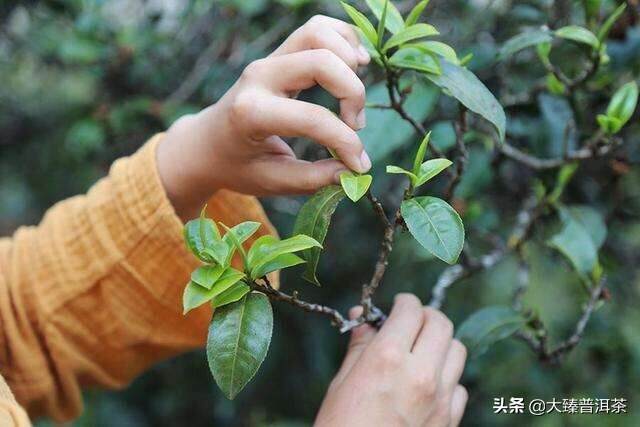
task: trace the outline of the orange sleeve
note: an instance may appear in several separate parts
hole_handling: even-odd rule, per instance
[[[162,135],[158,135],[131,157],[118,160],[112,167],[109,176],[96,183],[87,194],[63,201],[51,208],[38,226],[19,228],[11,238],[0,239],[0,371],[18,401],[31,416],[46,415],[58,421],[66,421],[78,416],[82,410],[81,387],[94,385],[111,388],[122,388],[152,363],[203,345],[211,311],[207,306],[182,316],[182,291],[197,260],[186,251],[182,238],[182,225],[165,194],[156,167],[156,145]],[[256,198],[220,190],[209,202],[208,215],[230,226],[246,220],[260,221],[263,225],[256,236],[275,232]],[[19,420],[24,415],[0,377],[0,425],[5,418]]]

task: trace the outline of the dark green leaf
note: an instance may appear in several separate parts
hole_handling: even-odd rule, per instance
[[[271,305],[268,299],[264,294],[252,292],[236,302],[217,309],[210,325],[207,343],[207,358],[211,372],[217,384],[227,398],[232,399],[244,388],[253,377],[266,357],[271,340],[273,324],[273,315]]]
[[[359,175],[349,171],[340,174],[340,181],[345,194],[354,202],[356,202],[366,194],[372,182],[372,175]]]
[[[400,148],[409,141],[415,141],[415,131],[409,124],[402,120],[399,121],[395,112],[381,109],[367,108],[367,126],[358,133],[365,145],[368,153],[374,163],[382,160],[393,151]],[[423,122],[433,110],[437,102],[440,91],[433,85],[418,81],[412,84],[412,90],[405,102],[405,110],[416,120]],[[388,105],[389,101],[388,92],[384,83],[379,83],[367,88],[367,101],[371,103]],[[394,132],[388,132],[391,128]]]
[[[456,337],[464,343],[472,357],[477,357],[481,355],[493,344],[512,335],[525,325],[526,320],[516,311],[506,306],[490,306],[482,309],[474,313],[465,320],[458,329]]]
[[[597,248],[588,232],[581,224],[572,217],[567,215],[563,220],[563,227],[561,231],[550,239],[548,243],[563,254],[571,263],[574,268],[580,275],[585,276],[590,274],[597,262]]]
[[[389,1],[388,4],[387,16],[385,20],[385,26],[390,32],[394,34],[402,30],[405,26],[403,18],[391,1]],[[383,13],[386,0],[366,0],[367,4],[378,20],[381,20]]]
[[[252,279],[257,279],[263,277],[269,273],[286,268],[301,264],[306,262],[305,260],[294,254],[290,253],[285,253],[262,265],[258,268],[252,270],[251,275]]]
[[[409,199],[402,202],[401,212],[409,230],[415,239],[426,249],[436,257],[450,264],[455,264],[464,245],[464,228],[458,213],[444,201],[438,198],[427,196]]]
[[[405,21],[405,24],[407,27],[416,24],[430,0],[422,0],[414,7],[408,15]]]
[[[400,46],[413,40],[439,34],[436,28],[431,25],[424,23],[418,23],[404,29],[387,40],[382,49],[385,52],[392,48]]]
[[[498,59],[501,61],[518,52],[529,47],[552,41],[552,34],[546,30],[536,30],[532,31],[528,31],[515,36],[505,42],[499,52]]]
[[[343,189],[339,186],[329,186],[320,190],[305,203],[301,208],[297,216],[293,230],[293,234],[304,234],[315,238],[318,242],[323,243],[327,233],[331,218],[338,204],[345,196]],[[317,285],[320,284],[316,276],[317,265],[319,260],[320,252],[320,248],[312,248],[302,252],[301,257],[307,261],[306,269],[303,275],[304,279]]]
[[[562,214],[568,214],[584,228],[590,236],[597,249],[601,248],[607,236],[607,227],[603,215],[593,207],[586,205],[571,205],[562,210]]]
[[[440,75],[428,74],[424,74],[427,78],[440,87],[445,89],[452,96],[457,99],[466,107],[470,110],[480,115],[490,122],[496,127],[501,141],[504,140],[505,133],[506,117],[502,107],[493,95],[479,79],[471,72],[465,68],[451,63],[445,60],[441,61],[442,72]]]

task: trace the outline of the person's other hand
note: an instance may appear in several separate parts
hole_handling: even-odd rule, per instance
[[[223,188],[255,195],[299,194],[312,192],[324,186],[338,182],[339,173],[347,169],[363,173],[372,166],[356,131],[365,126],[365,88],[355,72],[358,66],[367,64],[370,58],[352,27],[345,22],[324,16],[316,16],[297,30],[269,57],[255,61],[247,66],[239,79],[220,101],[197,114],[179,119],[170,129],[158,147],[158,167],[169,198],[183,218],[194,214],[212,193]],[[298,159],[282,137],[305,137],[334,150],[342,161],[330,159],[313,162]],[[340,117],[321,106],[295,99],[299,92],[318,84],[340,101]]]
[[[339,372],[332,382],[316,419],[316,427],[335,426],[444,426],[456,426],[460,423],[468,397],[466,389],[459,384],[466,358],[466,349],[460,342],[452,338],[453,326],[450,320],[439,311],[424,307],[414,295],[400,294],[396,298],[392,311],[379,332],[369,325],[360,326],[352,332],[349,348]],[[352,318],[360,313],[352,310]]]

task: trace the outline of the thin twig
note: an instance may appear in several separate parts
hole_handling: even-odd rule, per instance
[[[617,144],[612,142],[612,143],[598,147],[588,146],[572,152],[569,152],[564,156],[560,158],[541,158],[527,153],[505,142],[497,147],[503,155],[528,167],[535,170],[540,170],[555,169],[561,167],[566,164],[575,161],[587,160],[605,156],[610,153],[616,148]]]

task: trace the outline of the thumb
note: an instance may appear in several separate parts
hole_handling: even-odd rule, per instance
[[[352,330],[346,356],[338,373],[335,379],[339,382],[345,378],[356,364],[364,351],[375,336],[377,331],[374,327],[368,324],[364,324]],[[349,313],[350,319],[354,319],[362,314],[362,306],[352,307]]]

